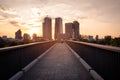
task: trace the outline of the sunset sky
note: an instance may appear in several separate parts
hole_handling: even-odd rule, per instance
[[[42,36],[42,24],[44,17],[48,15],[49,16],[53,19],[53,25],[54,23],[54,18],[57,17],[62,17],[64,23],[68,22],[72,22],[75,20],[79,21],[80,25],[80,33],[84,35],[94,35],[92,36],[98,35],[101,37],[105,36],[106,35],[111,35],[114,37],[120,36],[120,0],[0,0],[0,36],[6,35],[9,37],[13,37],[14,39],[15,33],[18,29],[20,29],[24,32],[22,33],[27,33],[32,34],[33,29],[36,30],[38,35],[41,36]],[[54,24],[53,26],[53,32],[54,30]]]

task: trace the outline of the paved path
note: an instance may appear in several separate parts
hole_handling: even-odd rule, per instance
[[[93,80],[90,75],[78,60],[73,54],[65,45],[64,43],[57,43],[53,49],[49,52],[42,58],[27,72],[23,75],[24,76],[19,79],[20,80]]]

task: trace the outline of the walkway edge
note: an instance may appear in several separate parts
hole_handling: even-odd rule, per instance
[[[96,71],[92,69],[92,67],[85,62],[73,49],[67,44],[65,42],[65,44],[70,51],[74,54],[79,61],[81,64],[82,62],[82,64],[85,68],[95,80],[104,80]]]
[[[36,61],[37,63],[39,59],[40,59],[47,53],[55,46],[55,44],[47,50],[38,57],[25,67],[23,68],[22,69],[23,72],[27,72],[35,63],[36,65]]]
[[[36,61],[37,63],[39,59],[40,59],[53,48],[55,48],[53,47],[57,44],[55,44],[52,46],[38,57],[26,66],[27,67],[22,68],[22,70],[17,72],[17,73],[7,80],[17,80],[24,75],[24,73],[28,71],[30,68],[36,64]]]
[[[9,79],[7,80],[18,80],[21,76],[22,78],[23,72],[24,71],[20,71],[18,72],[13,76]]]

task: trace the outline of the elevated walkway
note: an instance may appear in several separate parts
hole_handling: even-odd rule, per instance
[[[64,43],[56,43],[54,47],[39,60],[31,69],[24,73],[24,75],[18,80],[93,80],[93,79],[89,73],[83,66],[79,61],[73,54],[65,45]]]

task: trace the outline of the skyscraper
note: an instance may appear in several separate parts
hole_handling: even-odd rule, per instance
[[[57,40],[60,39],[60,34],[64,33],[63,32],[63,29],[62,18],[58,17],[59,18],[55,18],[55,32],[54,36],[56,40],[57,38]]]
[[[17,40],[21,40],[22,38],[22,31],[20,29],[16,32],[15,33],[15,39]]]
[[[78,21],[74,21],[73,24],[73,29],[74,33],[73,31],[74,35],[74,39],[79,39],[80,34],[79,29],[79,22]]]
[[[65,23],[65,30],[66,38],[68,39],[72,39],[73,33],[73,23]]]
[[[46,17],[44,18],[43,27],[43,38],[46,40],[51,40],[52,38],[52,28],[51,30],[52,26],[52,21],[50,17]]]
[[[79,31],[79,22],[77,21],[72,22],[74,23],[65,23],[65,33],[67,37],[67,39],[79,39],[80,34]]]

